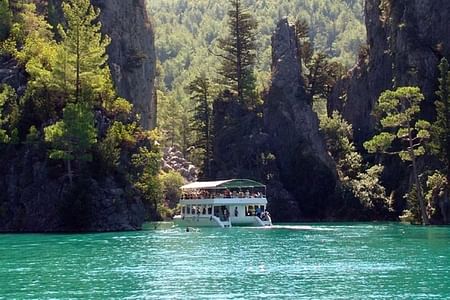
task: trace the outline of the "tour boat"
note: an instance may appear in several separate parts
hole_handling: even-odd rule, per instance
[[[180,201],[181,214],[174,217],[175,224],[185,227],[223,227],[221,228],[236,226],[272,226],[271,218],[269,213],[266,209],[267,205],[266,192],[266,186],[253,180],[243,179],[232,179],[228,180],[214,181],[195,182],[187,184],[181,187],[182,193],[182,197]]]

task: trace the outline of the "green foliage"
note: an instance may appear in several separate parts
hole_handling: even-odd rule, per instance
[[[427,121],[416,119],[420,111],[420,103],[425,99],[418,87],[401,87],[393,91],[386,91],[382,93],[374,112],[381,118],[380,122],[384,131],[372,138],[371,140],[364,143],[364,147],[371,153],[380,153],[397,155],[404,161],[412,161],[412,166],[413,176],[415,183],[416,193],[420,208],[421,215],[423,223],[428,225],[429,221],[424,201],[423,191],[419,177],[416,158],[425,154],[424,142],[429,138],[429,131],[430,125]],[[396,142],[401,145],[399,149],[392,150],[393,146]]]
[[[257,48],[256,41],[256,35],[257,23],[255,19],[244,6],[241,0],[229,0],[231,8],[228,12],[228,36],[218,39],[218,46],[223,52],[219,55],[222,59],[222,65],[220,69],[220,73],[225,79],[224,83],[226,87],[235,92],[239,101],[249,108],[254,108],[256,104],[255,101],[256,96],[255,93],[256,84],[254,71],[256,62],[256,52]]]
[[[221,1],[199,0],[195,1],[175,0],[155,0],[147,2],[150,13],[155,18],[156,27],[156,45],[158,57],[163,66],[164,72],[163,80],[168,89],[175,91],[178,86],[185,86],[198,74],[205,72],[209,78],[214,78],[214,70],[218,69],[220,63],[208,49],[215,49],[219,38],[224,35],[227,27],[223,24],[228,7]],[[259,25],[257,32],[257,67],[258,73],[270,71],[271,55],[270,43],[272,34],[278,21],[284,16],[288,16],[292,20],[303,20],[310,26],[309,39],[316,49],[338,60],[346,66],[354,64],[360,45],[364,43],[366,35],[364,24],[363,12],[364,0],[331,1],[319,0],[302,1],[298,0],[263,1],[255,0],[247,0],[243,2],[254,15]]]
[[[98,21],[99,10],[92,7],[89,0],[62,1],[64,16],[57,16],[56,6],[58,1],[10,1],[12,14],[11,23],[7,40],[1,42],[0,55],[12,56],[27,72],[27,87],[24,95],[19,98],[11,87],[0,85],[0,143],[16,144],[16,147],[1,147],[10,152],[25,147],[27,151],[36,151],[47,148],[49,158],[64,161],[66,168],[66,174],[81,206],[88,208],[89,191],[79,194],[78,187],[90,184],[99,176],[123,185],[129,197],[142,197],[148,204],[155,203],[154,210],[162,197],[158,174],[159,170],[160,152],[158,147],[152,143],[158,139],[153,133],[145,132],[137,124],[136,118],[132,114],[132,105],[125,99],[118,97],[115,91],[107,61],[106,48],[109,44],[109,38],[101,34],[101,25]],[[88,210],[75,212],[80,214],[79,218],[83,219]],[[55,176],[61,175],[58,167],[52,170]],[[52,26],[46,21],[44,9],[48,9],[48,18]],[[0,0],[0,13],[1,17],[4,2]],[[0,23],[0,31],[5,20],[2,16]],[[64,24],[57,24],[57,20],[65,19]],[[39,14],[35,6],[39,6]]]
[[[106,135],[97,145],[102,163],[101,165],[105,167],[106,171],[115,170],[119,163],[120,156],[121,152],[121,143],[125,140],[131,139],[130,134],[125,130],[125,126],[119,122],[114,122],[108,130]]]
[[[185,182],[184,178],[182,177],[180,173],[173,171],[168,171],[170,172],[160,174],[160,178],[162,189],[167,206],[172,209],[175,208],[178,202],[181,197],[181,192],[180,188]]]
[[[10,28],[9,35],[5,42],[2,42],[1,51],[4,54],[17,55],[17,49],[21,49],[29,36],[46,38],[50,38],[52,34],[50,30],[51,28],[46,21],[44,17],[37,14],[36,9],[36,5],[32,3],[15,2],[13,11],[15,11],[12,18],[12,23]]]
[[[420,224],[421,222],[421,212],[419,208],[418,192],[416,187],[414,184],[411,188],[410,192],[405,195],[405,197],[407,201],[407,205],[408,209],[404,210],[402,215],[400,217],[401,220],[413,224]]]
[[[312,42],[311,42],[309,34],[310,34],[310,29],[308,24],[305,20],[297,19],[295,23],[295,30],[297,37],[298,42],[299,40],[299,49],[300,53],[298,55],[302,60],[303,63],[308,64],[310,61],[313,55],[314,50]]]
[[[365,171],[358,174],[357,179],[352,181],[352,189],[356,197],[360,200],[364,207],[373,209],[377,207],[386,208],[390,209],[390,200],[386,195],[385,189],[381,183],[380,178],[384,168],[382,165],[374,165]]]
[[[3,42],[9,35],[11,27],[11,12],[9,8],[9,1],[7,0],[0,0],[0,42]]]
[[[230,37],[228,22],[232,20],[226,16],[230,6],[218,1],[199,0],[195,1],[175,0],[157,0],[146,2],[156,25],[156,45],[158,60],[158,76],[157,80],[158,92],[158,127],[164,134],[163,145],[177,147],[194,162],[201,164],[203,160],[202,153],[188,152],[191,142],[197,138],[187,125],[193,117],[192,108],[196,104],[190,100],[186,87],[197,77],[202,75],[213,83],[220,83],[224,78],[216,73],[222,66],[222,60],[217,56],[225,54],[219,47],[219,41]],[[297,32],[302,44],[301,50],[304,63],[309,63],[312,55],[312,48],[327,55],[326,59],[327,67],[321,76],[328,72],[329,65],[334,65],[337,60],[347,66],[354,63],[361,44],[365,38],[365,31],[363,23],[363,0],[334,1],[314,0],[306,1],[294,0],[266,1],[246,0],[241,2],[252,15],[259,27],[254,31],[256,44],[256,57],[254,72],[255,81],[250,106],[258,105],[263,101],[259,98],[267,88],[270,77],[271,53],[271,38],[277,22],[284,16],[288,16],[291,20],[297,20]],[[328,93],[337,76],[332,76],[327,79],[321,78],[328,83],[323,88],[317,83],[314,87],[315,93],[314,106],[325,113],[327,101],[319,97]],[[320,77],[317,72],[311,77]],[[336,57],[332,61],[327,57]],[[225,87],[220,86],[219,91]],[[305,75],[309,74],[305,69]],[[215,94],[221,94],[218,90]]]
[[[380,178],[384,168],[380,165],[376,165],[364,170],[363,161],[362,157],[357,151],[352,141],[353,131],[351,125],[346,122],[338,112],[334,111],[331,118],[322,118],[320,123],[321,131],[324,135],[328,151],[335,161],[339,178],[344,188],[351,191],[354,196],[359,199],[362,205],[369,209],[389,209],[389,200],[386,195],[385,188],[381,185]]]
[[[426,195],[426,199],[428,203],[429,211],[431,218],[439,218],[439,213],[441,214],[445,224],[448,222],[448,207],[446,204],[448,200],[449,195],[448,194],[449,188],[448,190],[449,183],[446,175],[439,171],[435,171],[428,177],[427,181],[427,185],[428,191]]]
[[[102,96],[106,90],[111,90],[112,85],[110,78],[110,73],[106,63],[107,61],[106,48],[110,42],[109,37],[101,35],[101,25],[98,21],[99,14],[99,10],[91,5],[89,0],[75,0],[77,1],[64,2],[63,7],[64,14],[66,21],[66,27],[59,25],[59,33],[62,39],[61,46],[58,50],[58,62],[55,68],[59,85],[63,87],[68,92],[68,96],[75,102],[83,101],[98,105],[103,105]]]
[[[132,164],[134,167],[134,177],[133,181],[135,186],[147,204],[152,206],[153,210],[157,210],[162,198],[162,190],[161,183],[158,176],[160,168],[161,154],[158,148],[150,149],[144,146],[145,147],[140,147],[137,153],[132,155]]]
[[[108,112],[111,114],[112,118],[125,122],[131,113],[132,113],[133,105],[125,99],[123,98],[117,97],[107,108]]]
[[[423,142],[428,140],[430,124],[424,120],[415,120],[420,110],[420,103],[425,99],[418,87],[403,87],[393,91],[387,91],[383,92],[375,109],[375,114],[381,117],[380,123],[385,130],[368,141],[363,146],[371,153],[379,152],[389,154],[398,154],[402,160],[406,160],[410,161],[424,154]],[[389,152],[393,144],[396,140],[406,142],[406,146],[396,152]]]
[[[338,62],[334,61],[334,63],[325,53],[318,52],[311,56],[310,58],[306,57],[306,67],[308,72],[306,77],[307,81],[307,92],[310,97],[311,104],[314,98],[319,98],[328,99],[335,84],[338,79],[340,79],[343,74],[345,69],[343,65]]]
[[[211,84],[209,80],[199,75],[188,87],[191,101],[195,103],[192,122],[192,129],[195,134],[195,139],[192,145],[201,151],[201,155],[203,163],[203,174],[206,178],[210,177],[211,166],[210,166],[212,159],[213,149],[213,139],[212,132],[213,128],[212,123],[213,118],[212,111]]]
[[[65,107],[63,120],[49,126],[44,129],[45,135],[45,141],[52,145],[52,149],[49,154],[51,159],[75,160],[84,161],[88,161],[92,160],[91,148],[97,141],[97,134],[94,125],[94,116],[89,106],[85,104],[74,104],[70,103]]]
[[[39,132],[36,127],[37,126],[32,125],[29,129],[28,133],[26,136],[26,144],[35,144],[39,142]]]
[[[158,103],[158,107],[157,126],[162,132],[165,139],[163,142],[165,146],[175,146],[181,148],[182,115],[186,116],[190,118],[192,109],[184,110],[181,102],[176,99],[175,97],[166,95],[163,92],[159,91],[157,93]]]
[[[13,88],[7,85],[0,85],[0,144],[6,144],[12,142],[14,137],[17,137],[18,133],[16,128],[20,114],[19,109],[17,102],[17,96]]]
[[[436,122],[432,126],[432,141],[431,145],[433,152],[443,164],[443,169],[447,176],[447,180],[450,180],[450,70],[448,61],[444,57],[439,66],[441,76],[439,80],[439,89],[437,93],[438,99],[435,103],[437,115]]]

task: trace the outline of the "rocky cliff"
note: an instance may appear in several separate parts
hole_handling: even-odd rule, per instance
[[[133,103],[135,110],[141,117],[141,125],[146,129],[153,129],[156,125],[156,96],[154,88],[156,69],[156,55],[154,41],[154,32],[148,16],[145,4],[145,0],[92,0],[92,3],[101,9],[100,20],[103,26],[102,30],[106,34],[111,37],[112,41],[107,50],[109,57],[109,63],[113,79],[119,95],[129,100]]]
[[[278,23],[272,39],[272,82],[269,90],[265,98],[264,123],[265,130],[270,136],[269,140],[271,152],[275,155],[280,175],[280,179],[283,185],[296,199],[302,215],[317,218],[327,218],[327,206],[332,205],[332,199],[335,194],[336,180],[334,163],[326,150],[323,138],[319,133],[319,124],[317,116],[308,102],[302,75],[299,54],[300,53],[294,26],[285,18]]]
[[[144,222],[146,209],[139,197],[134,197],[130,186],[118,176],[95,176],[95,170],[88,173],[81,174],[75,186],[69,186],[66,176],[61,176],[61,164],[47,159],[47,149],[37,145],[27,145],[19,147],[2,150],[2,162],[9,162],[0,164],[0,228],[0,232],[56,232],[79,231],[114,231],[139,229]]]
[[[121,173],[99,175],[99,167],[94,160],[90,168],[84,168],[85,172],[76,179],[76,186],[69,186],[61,163],[49,160],[47,156],[48,149],[41,145],[18,144],[3,147],[0,152],[0,232],[22,231],[27,232],[70,231],[101,231],[134,230],[140,228],[146,217],[146,206]],[[132,102],[136,111],[141,117],[142,126],[147,129],[155,128],[156,119],[156,101],[154,95],[155,61],[154,34],[145,9],[144,0],[92,0],[92,3],[101,9],[101,19],[104,33],[109,35],[112,41],[108,49],[110,67],[118,93]],[[20,96],[25,92],[27,81],[27,73],[14,60],[6,57],[0,57],[0,83],[11,85]],[[47,2],[57,6],[61,5],[61,0],[54,0],[49,2],[37,1],[41,13],[46,14]],[[132,160],[128,156],[127,163]]]
[[[329,101],[328,109],[330,113],[334,110],[340,110],[346,119],[350,121],[354,127],[356,142],[362,142],[370,135],[375,125],[371,115],[374,105],[383,90],[390,89],[397,86],[416,85],[421,88],[426,97],[423,109],[425,117],[432,118],[434,113],[433,104],[437,87],[438,72],[437,67],[438,63],[443,56],[450,57],[450,27],[448,23],[448,17],[450,13],[450,1],[444,0],[366,0],[365,5],[368,55],[361,55],[359,62],[349,73],[345,79],[338,83]]]

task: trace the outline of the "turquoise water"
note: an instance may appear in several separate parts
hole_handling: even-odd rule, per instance
[[[188,233],[179,228],[170,228],[170,224],[159,224],[155,231],[153,223],[148,229],[140,232],[73,235],[0,235],[0,298],[7,299],[259,299],[450,299],[450,227],[419,227],[396,224],[323,224],[280,226],[270,229],[245,228],[192,230]]]

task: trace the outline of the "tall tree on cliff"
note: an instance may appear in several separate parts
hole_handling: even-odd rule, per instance
[[[204,76],[197,76],[190,84],[188,88],[191,100],[195,105],[193,115],[192,128],[196,135],[193,147],[194,146],[202,151],[203,169],[203,176],[207,178],[211,177],[212,146],[213,142],[212,131],[212,110],[211,87],[210,81]]]
[[[435,103],[437,114],[437,118],[435,123],[433,123],[431,132],[432,136],[432,140],[431,145],[432,151],[442,163],[442,169],[429,178],[428,185],[431,189],[430,198],[436,202],[436,198],[441,198],[437,202],[441,203],[440,209],[444,222],[448,222],[450,187],[449,185],[450,181],[450,67],[447,59],[443,58],[439,66],[441,76],[439,80],[439,89],[437,93],[438,97],[437,101]]]
[[[394,91],[389,90],[382,93],[374,112],[381,117],[381,126],[385,130],[371,139],[371,140],[364,143],[364,147],[371,153],[379,153],[397,155],[404,161],[410,161],[412,165],[412,173],[420,209],[421,218],[424,225],[428,225],[429,221],[424,200],[424,195],[418,169],[417,162],[418,157],[425,154],[424,142],[428,140],[430,136],[429,130],[431,125],[426,121],[416,119],[420,111],[420,103],[424,100],[424,96],[417,87],[401,87]],[[394,144],[401,145],[401,150],[392,150]]]
[[[62,40],[58,48],[58,62],[54,69],[55,84],[62,90],[66,91],[67,100],[75,103],[69,103],[64,110],[64,116],[62,120],[45,128],[45,140],[51,144],[50,159],[61,159],[65,161],[70,182],[72,183],[72,161],[79,162],[92,160],[92,147],[96,142],[97,133],[94,124],[94,115],[92,111],[93,107],[104,103],[106,97],[110,100],[114,98],[114,92],[108,67],[106,67],[106,47],[109,43],[109,38],[101,36],[101,24],[97,22],[99,11],[91,5],[89,0],[75,0],[63,4],[64,15],[67,23],[66,27],[58,26]]]
[[[450,73],[448,61],[444,58],[439,66],[441,77],[439,80],[439,90],[437,93],[438,99],[435,103],[437,114],[437,119],[432,128],[432,144],[433,151],[438,157],[444,165],[444,171],[447,177],[448,182],[450,182]]]
[[[110,100],[111,95],[108,91],[112,87],[109,68],[107,66],[107,61],[106,48],[110,42],[110,38],[101,34],[101,25],[98,21],[99,14],[99,10],[91,5],[89,0],[76,0],[63,3],[63,11],[67,26],[59,26],[59,32],[62,39],[62,47],[59,53],[59,63],[56,70],[59,73],[60,83],[68,92],[68,96],[77,103],[82,101],[96,104]],[[94,98],[98,103],[92,103]]]
[[[219,40],[219,47],[224,53],[220,55],[223,59],[220,74],[225,78],[225,85],[229,87],[232,91],[236,92],[240,103],[251,109],[255,108],[257,102],[257,98],[255,93],[256,81],[254,71],[256,60],[256,35],[257,23],[254,17],[244,8],[241,0],[230,0],[231,8],[228,12],[229,19],[228,24],[229,28],[229,32],[228,36]]]

